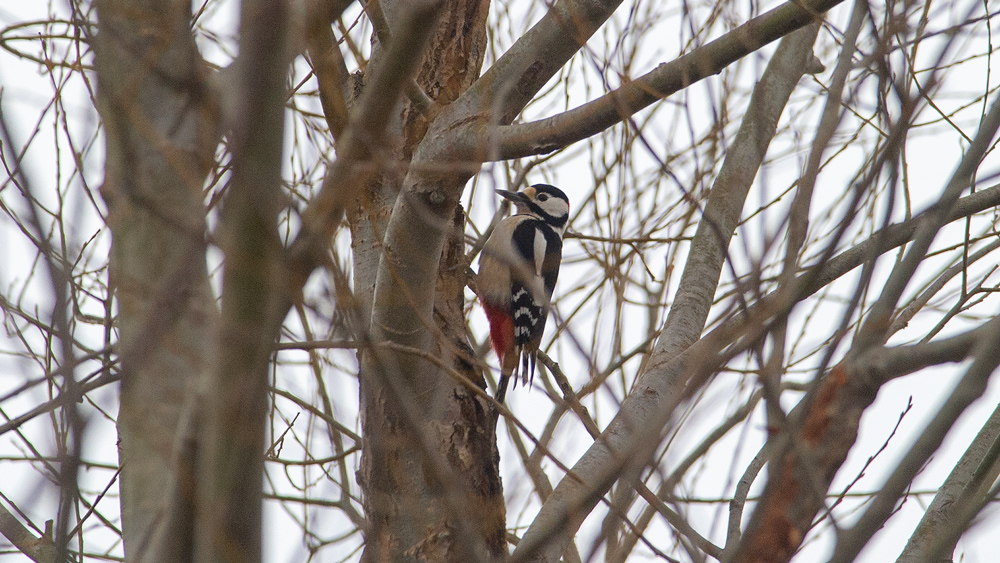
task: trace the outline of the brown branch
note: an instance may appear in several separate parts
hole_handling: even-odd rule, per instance
[[[53,563],[59,554],[52,535],[51,522],[48,522],[46,531],[41,537],[37,537],[29,530],[12,514],[0,505],[0,532],[8,541],[22,553],[37,563]],[[67,554],[66,561],[72,561],[71,557]]]
[[[925,307],[932,297],[942,290],[947,283],[956,276],[966,271],[970,265],[989,255],[1000,247],[1000,237],[973,253],[968,255],[961,261],[951,266],[937,276],[931,284],[915,298],[900,310],[894,318],[892,323],[887,331],[887,335],[892,335],[906,327],[910,320]],[[929,334],[924,338],[928,340],[934,336],[936,331]],[[958,303],[964,303],[964,299],[960,299]]]
[[[801,421],[792,434],[786,434],[776,446],[777,450],[769,480],[738,547],[728,563],[787,562],[798,548],[823,504],[825,494],[856,439],[861,416],[875,398],[880,386],[891,379],[932,365],[963,360],[1000,335],[1000,320],[993,320],[979,328],[946,340],[899,347],[870,349],[863,355],[836,365],[818,384],[817,391],[789,420]],[[876,518],[888,517],[895,502],[913,476],[933,450],[928,447],[913,454],[905,469],[897,470],[898,477],[894,485],[883,489],[878,508],[864,525],[855,526],[854,538],[860,538],[869,530],[871,534],[881,527]]]
[[[306,341],[279,342],[274,345],[274,350],[304,350],[308,351],[324,349],[358,349],[358,343],[352,340],[310,340]]]
[[[852,528],[839,535],[831,563],[847,563],[854,561],[860,551],[891,515],[898,500],[930,457],[938,448],[951,428],[967,407],[984,393],[990,376],[1000,363],[1000,317],[986,324],[976,340],[971,352],[975,359],[950,396],[915,443],[906,454],[861,517]]]
[[[485,117],[489,123],[509,124],[538,92],[588,40],[613,13],[622,0],[558,0],[538,22],[512,45],[455,103],[450,115],[460,118],[473,116]],[[470,138],[471,146],[482,146],[483,138]]]
[[[931,366],[962,361],[968,357],[977,341],[982,338],[987,327],[983,326],[949,338],[910,345],[905,345],[877,348],[866,354],[865,362],[869,371],[868,375],[876,383],[880,385],[897,378],[914,373]]]
[[[949,217],[962,192],[974,184],[974,177],[983,157],[993,147],[993,140],[1000,125],[1000,96],[996,96],[987,115],[983,116],[976,136],[936,202],[924,214],[924,220],[915,235],[913,241],[904,258],[894,266],[879,297],[864,320],[852,346],[852,353],[863,352],[867,347],[879,345],[884,341],[898,302],[941,227],[948,222]]]
[[[815,264],[806,269],[820,268],[818,273],[802,291],[808,292],[804,297],[820,289],[846,273],[862,265],[864,261],[910,242],[914,237],[919,227],[926,219],[925,213],[921,213],[910,219],[892,225],[875,233],[864,241],[840,253],[824,263]],[[1000,184],[999,184],[958,199],[948,218],[948,222],[964,218],[993,207],[1000,205]],[[806,280],[805,276],[799,275],[800,283]],[[773,298],[775,294],[770,294],[763,299]]]
[[[363,7],[371,22],[378,41],[384,45],[392,45],[393,40],[390,26],[382,9],[380,0],[370,0],[363,3]],[[404,91],[413,106],[423,115],[427,116],[435,103],[422,89],[414,77],[405,84]]]
[[[331,23],[347,6],[350,2],[324,2],[314,1],[307,4],[306,35],[309,57],[318,83],[320,100],[331,135],[337,139],[347,125],[348,119],[347,99],[348,69],[332,32]],[[332,7],[328,4],[339,4]]]
[[[236,121],[230,138],[232,176],[220,220],[220,246],[226,257],[222,282],[221,317],[218,362],[210,380],[199,444],[196,522],[190,523],[195,535],[195,561],[260,561],[264,459],[267,412],[268,368],[281,320],[286,315],[282,308],[282,245],[277,233],[281,201],[281,175],[284,134],[285,78],[287,71],[286,49],[290,7],[285,3],[266,0],[245,0],[241,6],[240,59],[236,65],[237,75]]]

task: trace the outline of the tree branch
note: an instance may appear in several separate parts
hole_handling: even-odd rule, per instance
[[[805,269],[820,269],[808,287],[799,290],[807,292],[803,297],[811,294],[864,263],[864,261],[910,242],[923,222],[927,220],[926,211],[910,219],[892,225],[875,233],[864,241],[840,253],[824,263],[812,265]],[[950,222],[970,216],[981,211],[1000,205],[1000,183],[959,199],[954,205],[948,218]],[[776,294],[770,294],[762,300],[774,298]],[[805,279],[804,275],[799,275],[800,285]]]
[[[994,411],[939,489],[904,548],[896,563],[921,563],[925,561],[936,561],[936,557],[947,557],[947,553],[953,552],[959,535],[947,539],[949,530],[965,530],[968,522],[961,517],[963,512],[969,512],[970,505],[978,511],[982,502],[991,499],[983,493],[995,481],[1000,470],[1000,463],[997,463],[998,445],[1000,438],[1000,405]],[[935,544],[942,540],[944,544],[936,554]]]
[[[178,450],[178,443],[194,443],[193,425],[198,381],[208,377],[215,360],[215,323],[218,313],[206,267],[206,211],[201,192],[219,139],[220,108],[214,92],[208,86],[202,61],[191,31],[191,2],[142,3],[131,0],[102,0],[95,3],[101,26],[92,40],[98,85],[96,102],[102,118],[106,146],[105,179],[100,191],[108,207],[107,223],[113,234],[109,270],[119,311],[114,325],[120,335],[117,345],[122,383],[117,424],[120,446],[122,520],[128,523],[123,536],[124,549],[132,561],[151,560],[154,553],[166,560],[189,560],[193,543],[193,490],[184,486],[193,482],[195,458]],[[111,378],[110,370],[99,379]]]
[[[889,381],[921,370],[931,366],[964,361],[988,329],[988,324],[949,338],[916,344],[875,348],[866,353],[863,362],[867,367],[868,375],[876,384],[881,385]]]
[[[465,117],[472,116],[487,118],[489,123],[508,124],[542,88],[609,18],[620,4],[622,0],[558,0],[545,15],[510,47],[455,103],[452,115]],[[484,139],[471,139],[477,146]]]
[[[347,93],[348,69],[331,30],[331,22],[336,19],[351,2],[342,0],[330,1],[313,0],[307,3],[306,26],[306,38],[309,57],[318,83],[320,100],[329,129],[334,139],[338,139],[348,122]]]
[[[728,65],[803,26],[822,20],[822,14],[844,0],[811,0],[807,1],[790,1],[748,22],[736,29],[709,43],[671,61],[605,95],[572,110],[530,123],[497,127],[490,132],[490,141],[497,147],[490,155],[490,160],[503,160],[548,153],[594,135],[618,123],[655,102],[667,97],[707,77],[718,73]]]
[[[1000,237],[969,255],[959,262],[948,268],[934,279],[932,283],[914,299],[896,313],[892,323],[887,331],[888,337],[905,328],[911,319],[927,305],[931,298],[943,289],[948,282],[956,276],[967,271],[970,265],[989,255],[1000,247]],[[933,332],[924,338],[933,337]],[[964,302],[960,299],[959,303]]]
[[[874,400],[881,385],[892,378],[940,363],[960,361],[1000,335],[1000,320],[995,319],[975,330],[943,341],[884,349],[870,349],[867,353],[836,365],[818,384],[812,398],[804,398],[789,417],[796,425],[773,444],[775,455],[769,480],[738,547],[725,562],[784,562],[790,559],[801,543],[822,505],[825,494],[856,439],[861,415]],[[882,491],[889,495],[896,494],[889,503],[888,497],[881,502],[877,515],[888,516],[896,499],[909,481],[902,483],[906,476],[912,477],[922,464],[914,456],[904,469],[897,470],[898,480]],[[881,527],[876,517],[870,516],[865,526],[855,526],[855,540],[868,532],[861,545]],[[924,448],[912,456],[929,455],[934,451]],[[854,560],[848,557],[840,562]]]
[[[286,57],[290,6],[268,0],[246,0],[241,4],[239,54],[236,65],[238,90],[234,127],[231,137],[232,175],[220,219],[219,244],[225,255],[221,302],[222,320],[216,369],[208,382],[204,416],[198,455],[197,520],[189,524],[195,535],[195,562],[253,562],[261,560],[262,500],[266,425],[268,409],[268,365],[285,311],[281,310],[283,293],[282,246],[278,234],[278,218],[282,203],[281,177],[284,134],[285,80],[288,62]]]
[[[1000,96],[996,96],[988,113],[981,119],[979,131],[935,204],[923,213],[925,218],[915,235],[913,241],[904,258],[895,265],[887,280],[882,292],[859,329],[852,348],[852,353],[862,352],[868,347],[883,343],[897,304],[917,268],[922,262],[926,253],[941,227],[946,223],[961,193],[972,185],[976,171],[987,151],[991,149],[993,140],[1000,125]]]
[[[938,448],[953,425],[969,405],[983,394],[990,376],[1000,363],[1000,318],[996,318],[985,325],[976,339],[972,352],[975,359],[953,392],[915,443],[906,454],[861,517],[851,529],[840,534],[830,563],[848,563],[855,560],[861,550],[891,515],[898,500],[930,457]]]
[[[378,41],[385,45],[392,45],[393,41],[391,29],[382,8],[380,0],[370,0],[364,3],[363,7],[371,22]],[[411,78],[405,86],[404,91],[413,106],[423,115],[427,115],[435,103],[423,90],[416,81],[415,78]]]
[[[29,530],[12,514],[4,507],[0,505],[0,533],[16,548],[22,553],[37,563],[54,563],[58,557],[58,551],[52,535],[51,525],[46,527],[50,528],[41,537],[37,537]],[[71,556],[64,554],[64,560],[68,562],[73,561]]]
[[[287,292],[289,300],[298,294],[311,272],[325,260],[329,242],[351,198],[362,195],[354,192],[356,187],[367,185],[366,179],[378,173],[380,147],[399,95],[416,73],[428,35],[431,31],[440,2],[410,2],[401,18],[400,29],[385,58],[386,63],[376,68],[338,144],[338,157],[327,172],[320,190],[303,214],[301,230],[289,249],[288,265],[291,274]]]

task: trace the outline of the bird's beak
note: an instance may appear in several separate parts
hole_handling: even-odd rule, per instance
[[[517,203],[528,203],[529,199],[526,195],[520,192],[513,192],[506,190],[502,190],[498,189],[494,191],[504,198],[512,202]]]

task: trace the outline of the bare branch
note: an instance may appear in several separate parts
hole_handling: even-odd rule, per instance
[[[21,523],[4,507],[0,505],[0,532],[8,541],[22,553],[37,563],[52,563],[57,561],[57,551],[51,529],[47,530],[47,534],[37,537]],[[72,558],[66,555],[64,561],[72,561]]]
[[[193,521],[192,490],[182,487],[193,479],[195,459],[177,446],[194,442],[195,382],[205,376],[214,359],[214,323],[219,313],[209,284],[206,260],[206,211],[201,192],[217,144],[220,118],[215,95],[207,85],[203,63],[191,32],[191,2],[140,3],[127,0],[102,0],[95,5],[101,24],[92,41],[98,89],[95,101],[101,114],[106,150],[102,194],[108,207],[107,223],[113,234],[110,270],[119,311],[115,322],[122,383],[117,425],[121,448],[121,515],[131,531],[122,539],[130,557],[140,562],[154,553],[165,559],[186,560],[193,544],[190,527],[181,523]],[[78,15],[82,27],[89,25],[82,13]]]
[[[880,385],[893,379],[907,375],[935,365],[960,362],[966,359],[980,340],[984,337],[989,325],[985,325],[953,337],[910,345],[893,346],[874,349],[866,353],[864,362],[868,371],[867,376]]]
[[[840,363],[819,383],[812,400],[804,399],[789,418],[799,424],[791,435],[786,434],[783,442],[775,444],[777,454],[769,481],[738,548],[727,561],[788,561],[799,546],[821,506],[826,492],[856,438],[861,415],[874,399],[880,386],[893,377],[945,362],[960,362],[970,353],[980,353],[1000,332],[1000,320],[993,320],[976,330],[942,341],[884,349],[873,349],[854,360]],[[896,500],[930,454],[934,451],[947,430],[968,403],[982,392],[971,379],[961,394],[957,389],[947,418],[942,418],[943,431],[924,434],[923,447],[912,449],[905,463],[898,468],[892,482],[880,491],[877,497],[881,499],[877,513],[871,508],[865,513],[869,520],[854,527],[846,561],[853,560],[852,550],[861,548],[882,524],[878,519],[888,517]]]
[[[1000,124],[1000,96],[996,96],[989,112],[982,120],[977,134],[936,203],[923,214],[925,218],[915,235],[905,258],[894,267],[880,297],[873,306],[857,335],[853,347],[854,353],[863,352],[866,348],[883,342],[897,304],[916,269],[920,265],[939,230],[947,221],[961,193],[973,184],[975,175],[983,157],[991,148]]]
[[[282,307],[283,273],[280,268],[282,248],[278,233],[284,116],[287,32],[290,8],[285,3],[247,0],[241,4],[240,57],[236,64],[239,91],[234,129],[229,143],[233,154],[232,177],[222,212],[219,240],[226,257],[222,291],[220,338],[221,349],[216,369],[210,381],[199,455],[195,561],[260,561],[261,549],[264,432],[268,409],[267,390],[270,351],[286,312]]]
[[[557,0],[543,17],[511,46],[496,62],[454,105],[448,114],[457,117],[479,116],[501,125],[510,123],[551,77],[579,50],[620,4],[622,0]],[[484,139],[467,139],[475,146],[480,145]]]
[[[999,185],[990,145],[958,198],[934,207],[1000,90],[992,73],[996,5],[975,0],[922,3],[842,3],[826,0],[683,3],[557,0],[498,5],[487,0],[307,0],[268,8],[288,10],[286,41],[253,54],[252,37],[279,33],[284,16],[241,30],[226,1],[52,0],[22,3],[0,24],[3,122],[19,134],[4,142],[0,184],[0,374],[0,503],[0,532],[24,539],[18,547],[64,543],[75,558],[191,562],[226,541],[247,554],[261,497],[283,534],[277,546],[285,559],[499,562],[516,559],[712,561],[816,560],[840,535],[845,559],[860,543],[871,557],[897,556],[907,538],[845,528],[872,503],[866,528],[919,518],[930,495],[936,499],[916,536],[917,557],[990,558],[988,535],[976,529],[1000,517],[984,507],[1000,464],[1000,442],[989,423],[946,481],[940,469],[957,461],[955,431],[933,448],[953,411],[942,413],[932,429],[900,424],[892,445],[918,448],[880,492],[895,464],[863,462],[898,412],[888,390],[913,395],[914,411],[928,408],[980,356],[1000,299]],[[539,377],[500,406],[492,395],[494,356],[467,279],[496,208],[492,188],[555,184],[570,194],[571,212]],[[788,55],[768,38],[813,23],[820,27],[813,49],[792,49],[806,71],[783,108],[760,72]],[[233,468],[246,505],[207,540],[218,487],[196,471]],[[919,478],[944,483],[940,491],[897,490],[934,450]],[[884,326],[866,314],[879,297],[896,293]],[[236,409],[244,412],[227,438],[206,431]],[[46,263],[62,268],[64,296],[54,294]],[[829,491],[842,470],[859,492]],[[955,402],[959,411],[985,376],[980,373]],[[88,422],[80,460],[74,418]],[[575,145],[522,161],[497,159],[561,147]],[[902,284],[882,287],[895,263]],[[865,343],[846,349],[863,323]],[[220,339],[220,301],[226,312],[225,340]],[[766,152],[758,141],[777,122]],[[986,414],[967,407],[962,421]]]
[[[492,141],[499,146],[491,160],[511,159],[550,152],[594,135],[620,122],[646,107],[681,90],[702,79],[716,74],[729,65],[747,55],[803,26],[820,21],[822,13],[839,4],[843,0],[816,0],[809,2],[788,2],[750,21],[723,36],[668,63],[661,64],[654,70],[608,94],[567,112],[534,122],[497,128],[490,133]]]
[[[968,523],[963,513],[976,514],[984,502],[992,500],[992,495],[985,491],[994,483],[1000,470],[998,442],[1000,438],[1000,406],[991,415],[942,485],[898,558],[896,563],[913,563],[934,561],[954,551],[955,544]]]
[[[1000,239],[993,241],[971,254],[960,262],[950,267],[943,272],[920,294],[898,312],[887,332],[888,336],[894,334],[906,326],[915,315],[925,307],[930,300],[935,295],[952,279],[956,276],[967,271],[969,266],[984,258],[1000,247]]]
[[[393,41],[391,29],[382,8],[380,0],[364,2],[364,9],[372,23],[376,35],[381,44],[392,45]],[[435,103],[423,90],[415,80],[411,79],[405,86],[405,93],[415,108],[422,114],[428,115]]]
[[[972,353],[975,359],[948,399],[929,424],[916,443],[911,447],[887,481],[858,521],[851,529],[839,535],[831,563],[846,563],[854,560],[868,541],[882,526],[893,510],[898,500],[928,459],[937,449],[958,418],[972,402],[979,398],[985,390],[990,376],[1000,363],[1000,319],[995,319],[986,325],[976,339]]]
[[[347,2],[323,2],[316,0],[307,3],[307,24],[306,37],[309,55],[319,88],[320,99],[331,135],[337,140],[348,122],[347,89],[349,75],[347,67],[339,48],[336,43],[330,24],[346,8]],[[341,4],[330,8],[323,4]]]

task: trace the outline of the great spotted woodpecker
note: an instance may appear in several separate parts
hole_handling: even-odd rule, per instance
[[[501,365],[501,374],[495,399],[502,404],[509,379],[513,376],[516,380],[519,363],[523,384],[534,375],[535,358],[543,333],[550,301],[558,277],[562,250],[562,237],[568,221],[569,205],[567,196],[558,188],[545,184],[537,184],[518,192],[495,190],[498,194],[515,204],[516,213],[500,222],[483,248],[477,280],[478,294],[490,324],[490,341]]]

